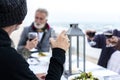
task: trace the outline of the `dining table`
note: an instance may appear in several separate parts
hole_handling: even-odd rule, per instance
[[[120,80],[120,74],[117,73],[113,71],[103,67],[94,63],[87,60],[86,59],[85,66],[85,71],[86,73],[91,72],[93,76],[98,77],[99,80]],[[76,55],[72,55],[72,60],[71,65],[72,63],[72,74],[66,78],[68,79],[66,80],[73,80],[71,78],[75,76],[76,75],[80,75],[80,73],[84,72],[84,65],[83,67],[84,64],[83,63],[84,61],[82,57],[79,58],[79,67],[77,67],[77,56]],[[70,57],[66,56],[66,61],[64,67],[65,65],[65,72],[68,71],[69,71],[69,58]],[[64,74],[66,77],[65,73]]]
[[[31,55],[32,57],[27,59],[28,64],[29,62],[29,67],[33,72],[33,73],[37,74],[38,73],[46,73],[47,75],[47,72],[49,65],[50,58],[52,54],[49,52],[44,52],[42,53],[46,55],[42,56],[38,54],[40,53],[32,53]],[[86,61],[86,67],[85,65],[86,72],[92,72],[93,75],[100,77],[100,80],[120,80],[120,75],[117,73],[102,67],[103,66],[100,66],[89,61]],[[65,75],[65,71],[68,71],[69,70],[68,61],[68,56],[66,56],[66,61],[64,65],[65,70],[64,71],[63,76],[62,74],[61,80],[70,80],[70,78],[68,77],[71,77],[75,75],[80,74],[79,71],[83,70],[83,62],[81,58],[80,57],[79,64],[80,65],[79,68],[77,68],[76,63],[76,58],[74,58],[72,59],[72,63],[73,69],[71,69],[75,71],[78,73],[74,73],[71,75],[67,77]]]

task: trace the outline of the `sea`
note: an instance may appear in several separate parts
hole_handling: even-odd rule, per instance
[[[51,23],[51,28],[52,26],[54,30],[55,29],[56,32],[59,33],[63,30],[67,30],[66,31],[70,28],[70,24],[78,24],[78,26],[83,32],[85,35],[85,31],[88,30],[95,30],[96,32],[96,34],[102,34],[104,31],[109,30],[118,29],[119,31],[120,25],[119,23],[74,23],[70,22],[72,23]],[[101,49],[95,48],[90,47],[89,43],[87,42],[87,38],[85,38],[85,43],[84,45],[82,40],[84,40],[82,38],[78,40],[80,40],[80,46],[84,46],[85,44],[85,51],[86,55],[87,55],[93,58],[98,59],[99,59],[100,53],[101,53]],[[78,53],[76,51],[77,42],[75,37],[73,37],[72,41],[71,45],[72,43],[72,53],[74,54]],[[83,49],[84,51],[83,47],[79,47],[80,49],[79,48],[80,53],[83,53]]]

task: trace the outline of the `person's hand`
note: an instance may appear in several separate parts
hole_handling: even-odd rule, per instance
[[[50,43],[51,41],[52,48],[60,48],[66,51],[69,47],[70,45],[68,37],[66,34],[66,31],[62,31],[57,37],[56,40],[52,38],[50,38]]]
[[[106,39],[106,45],[111,45],[111,43],[109,39]]]
[[[46,74],[44,73],[39,73],[37,74],[36,75],[39,80],[45,80]]]
[[[85,33],[88,39],[93,40],[96,32],[95,30],[86,30],[86,33]]]
[[[107,42],[112,44],[115,45],[116,45],[118,41],[118,37],[117,36],[113,36],[110,38],[106,39]]]
[[[30,41],[28,39],[27,42],[25,46],[26,49],[30,50],[36,47],[38,43],[38,38],[36,38]]]

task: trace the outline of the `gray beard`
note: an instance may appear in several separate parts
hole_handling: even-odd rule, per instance
[[[35,28],[40,29],[42,29],[45,25],[46,24],[42,24],[38,25],[34,22],[34,24]]]

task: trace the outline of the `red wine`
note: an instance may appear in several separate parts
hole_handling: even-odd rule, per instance
[[[29,42],[30,41],[36,38],[37,37],[37,33],[35,32],[29,32],[28,35]]]
[[[88,32],[87,35],[92,38],[93,37],[94,37],[96,32]]]

